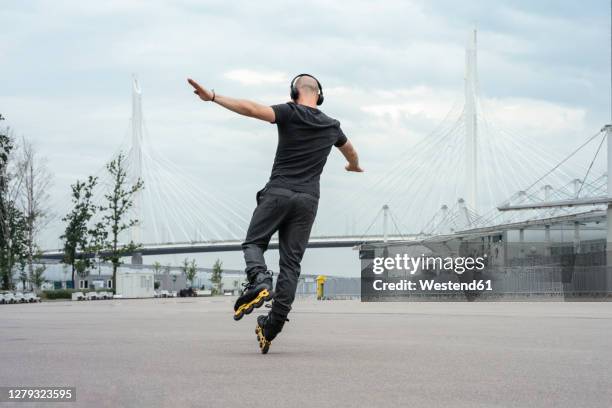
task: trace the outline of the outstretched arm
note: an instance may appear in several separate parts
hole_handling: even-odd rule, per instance
[[[275,121],[275,114],[273,110],[270,106],[263,105],[252,101],[241,99],[237,99],[217,94],[212,91],[205,88],[192,79],[188,77],[188,83],[193,86],[195,94],[199,96],[204,101],[212,101],[226,108],[227,109],[242,115],[259,119],[271,123]]]
[[[340,151],[344,156],[349,163],[344,167],[348,171],[359,172],[363,172],[363,169],[359,165],[359,160],[357,152],[353,146],[350,140],[347,140],[342,146],[338,147]]]

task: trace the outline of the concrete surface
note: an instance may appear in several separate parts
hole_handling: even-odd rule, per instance
[[[233,298],[201,298],[60,302],[0,306],[0,386],[77,386],[77,402],[45,404],[17,403],[13,406],[95,407],[469,407],[612,407],[612,303],[407,303],[363,304],[357,301],[297,301],[285,331],[273,342],[269,355],[259,355],[254,330],[256,312],[235,323],[232,319]]]

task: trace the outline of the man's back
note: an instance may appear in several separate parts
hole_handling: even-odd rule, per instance
[[[271,106],[275,113],[275,122],[278,127],[278,144],[273,167],[268,187],[279,187],[319,196],[319,179],[332,146],[341,147],[347,140],[338,121],[326,115],[318,109],[292,102]]]

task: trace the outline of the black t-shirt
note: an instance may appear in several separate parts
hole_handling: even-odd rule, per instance
[[[340,122],[328,116],[318,109],[290,102],[271,106],[275,113],[275,122],[278,128],[278,143],[270,180],[266,186],[286,188],[294,191],[308,193],[319,198],[319,180],[332,146],[340,147],[346,143],[347,139],[340,127]]]

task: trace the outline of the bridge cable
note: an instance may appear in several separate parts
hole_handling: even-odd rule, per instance
[[[607,134],[608,133],[603,133],[603,136],[601,141],[590,164],[584,177],[581,183],[581,185],[577,193],[576,194],[576,198],[578,198],[583,188],[590,171],[599,153],[604,141],[606,140]]]

